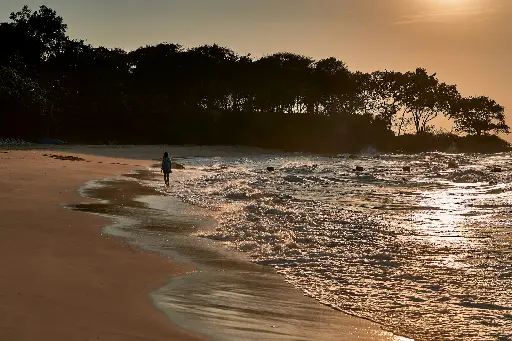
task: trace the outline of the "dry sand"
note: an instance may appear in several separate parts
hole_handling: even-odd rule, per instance
[[[154,308],[148,296],[148,292],[163,284],[170,275],[189,273],[194,270],[189,265],[177,264],[156,255],[143,252],[118,240],[104,236],[100,232],[100,228],[107,223],[108,219],[62,208],[59,204],[83,202],[84,198],[78,196],[77,189],[87,180],[103,178],[147,166],[152,162],[126,159],[121,160],[73,153],[47,152],[43,150],[11,151],[0,151],[0,341],[35,340],[196,340],[197,338],[172,326],[163,314]],[[45,153],[83,157],[87,161],[73,161],[50,158]]]

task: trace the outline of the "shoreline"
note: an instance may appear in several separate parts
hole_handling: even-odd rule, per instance
[[[178,314],[188,322],[203,318],[200,314],[194,315],[194,308],[198,310],[208,308],[213,302],[191,301],[180,296],[190,285],[204,293],[211,293],[219,290],[225,291],[226,282],[233,291],[232,280],[248,275],[251,279],[248,287],[239,286],[235,288],[234,293],[247,291],[251,293],[249,303],[256,299],[255,309],[243,319],[242,327],[249,322],[253,327],[266,333],[282,334],[284,329],[278,330],[266,323],[277,318],[280,323],[306,328],[305,332],[318,337],[316,328],[322,327],[324,337],[319,339],[326,340],[351,339],[356,338],[362,340],[408,340],[385,331],[381,326],[360,318],[351,316],[332,309],[311,298],[304,298],[301,292],[287,284],[282,277],[272,274],[270,269],[253,271],[259,266],[252,263],[244,264],[242,269],[237,268],[241,263],[236,261],[235,271],[231,268],[228,277],[219,277],[217,272],[195,271],[194,262],[189,262],[190,257],[201,259],[201,252],[212,252],[194,248],[181,260],[177,261],[175,256],[166,257],[131,244],[124,238],[106,237],[97,231],[102,231],[112,225],[113,219],[64,209],[60,204],[64,203],[71,207],[75,203],[98,204],[98,200],[89,198],[78,191],[87,183],[95,180],[100,182],[107,178],[118,177],[131,171],[142,163],[152,162],[150,158],[142,161],[122,157],[118,155],[109,157],[93,156],[89,153],[82,153],[75,146],[76,152],[71,148],[63,148],[16,151],[9,151],[0,157],[18,156],[17,163],[13,161],[23,171],[11,180],[23,181],[27,175],[33,176],[45,170],[54,172],[54,181],[45,186],[60,188],[57,204],[50,205],[45,199],[55,193],[47,191],[42,192],[40,186],[23,189],[28,192],[39,192],[38,200],[44,202],[43,208],[51,211],[52,222],[64,214],[66,222],[59,228],[55,228],[52,233],[63,233],[67,238],[71,237],[76,244],[68,247],[62,255],[67,257],[83,241],[72,234],[79,232],[85,233],[96,241],[103,256],[109,256],[107,261],[112,261],[111,257],[122,265],[127,262],[126,257],[135,259],[135,263],[126,269],[125,277],[119,279],[119,268],[109,268],[107,272],[97,273],[95,279],[103,286],[106,278],[110,277],[111,289],[104,292],[101,300],[96,300],[89,291],[85,294],[89,309],[99,306],[110,312],[94,317],[103,321],[97,323],[80,313],[81,322],[77,328],[75,311],[83,310],[83,304],[77,307],[75,302],[65,304],[66,309],[59,311],[60,315],[50,310],[46,312],[46,323],[41,322],[30,324],[27,332],[27,323],[10,328],[11,311],[15,301],[4,300],[9,294],[2,285],[0,280],[0,292],[7,292],[5,297],[0,296],[0,339],[5,340],[18,340],[20,334],[29,339],[36,335],[43,340],[64,340],[83,339],[85,332],[92,340],[95,332],[103,339],[112,340],[138,340],[142,339],[161,340],[199,340],[202,334],[215,341],[225,339],[212,337],[206,332],[200,333],[198,324],[176,324],[178,320],[174,314],[174,319],[155,303],[155,295],[159,295],[163,291],[170,291],[174,294],[166,297],[181,299],[172,301],[172,312]],[[54,302],[61,303],[58,296],[65,296],[64,300],[72,301],[79,291],[63,292],[58,290],[49,294],[43,291],[43,296],[47,295]],[[116,291],[122,291],[125,306],[112,312],[109,302]],[[42,155],[49,152],[80,157],[85,161],[55,160]],[[34,294],[24,302],[27,307],[24,315],[31,318],[46,307],[38,307],[38,312],[33,312],[29,309],[34,303]],[[94,269],[98,264],[98,259],[91,260],[90,254],[82,254],[80,261],[85,261],[87,270]],[[276,317],[273,311],[264,310],[263,319],[255,318],[263,313],[258,309],[272,307],[277,302],[283,311]],[[71,273],[54,268],[53,275],[58,275],[53,281],[65,279]],[[296,303],[319,321],[306,320],[296,308]],[[133,272],[137,273],[135,281],[141,282],[135,292],[127,290],[126,283],[133,285]],[[34,157],[38,165],[37,171],[32,166],[23,168],[26,162],[27,156]],[[80,283],[79,287],[86,292],[88,288],[98,289],[98,282],[94,283]],[[224,307],[225,312],[242,311],[246,308],[234,305]],[[137,311],[134,322],[126,322],[136,305]],[[274,288],[278,296],[269,296],[266,292],[269,286]],[[215,331],[219,326],[215,324],[220,320],[213,319],[213,324],[205,326]],[[134,306],[125,302],[135,298],[141,302]],[[103,151],[107,155],[113,153],[113,148],[106,147]],[[0,222],[0,238],[7,231]],[[218,150],[202,150],[207,154],[217,154]],[[11,203],[14,207],[23,201],[23,197]],[[65,333],[61,331],[62,321],[67,321]],[[52,240],[45,246],[51,249],[56,241]],[[0,172],[6,172],[5,162],[0,167]],[[0,190],[5,186],[5,181],[0,180]],[[5,261],[5,251],[4,247],[0,254]],[[113,205],[122,206],[128,202],[118,202]],[[233,260],[227,260],[226,266],[232,266]],[[6,201],[6,197],[0,195],[0,202]],[[220,319],[231,316],[220,313]],[[124,193],[121,188],[115,187],[118,193]],[[122,200],[131,200],[120,194]],[[237,295],[225,297],[234,300]],[[15,287],[19,287],[19,281],[14,282]],[[261,299],[266,299],[266,305],[261,303]],[[185,150],[183,154],[188,154],[192,150]],[[58,173],[59,168],[69,168],[64,170]],[[77,227],[73,232],[68,227]],[[192,148],[193,152],[202,148]],[[111,320],[103,320],[107,315]],[[198,156],[193,153],[187,157]],[[68,169],[75,173],[69,175]],[[193,290],[190,295],[198,294]],[[3,307],[10,308],[3,312]],[[78,222],[76,214],[81,217]],[[115,317],[115,312],[121,315]],[[36,295],[41,293],[35,290]],[[12,291],[11,296],[16,296]]]
[[[114,176],[141,166],[142,160],[105,158],[73,151],[39,149],[35,150],[7,150],[0,154],[0,213],[2,217],[0,225],[0,266],[3,270],[0,274],[0,340],[95,340],[201,340],[197,336],[172,326],[164,315],[152,306],[148,293],[163,284],[170,275],[182,274],[194,271],[190,266],[173,262],[153,254],[143,252],[119,240],[107,238],[100,233],[103,226],[110,223],[109,219],[64,209],[61,204],[92,201],[80,196],[77,190],[86,181]],[[83,161],[61,160],[42,155],[46,153],[57,153],[61,155],[83,158]]]
[[[126,176],[133,179],[105,183],[100,187],[88,191],[89,195],[105,203],[104,205],[80,205],[73,208],[95,214],[106,214],[128,220],[127,224],[120,223],[107,227],[107,233],[124,239],[137,247],[175,259],[177,255],[185,263],[193,265],[198,271],[187,275],[170,277],[165,285],[151,293],[155,307],[167,315],[172,323],[182,328],[207,336],[209,340],[280,340],[284,339],[303,340],[315,339],[326,340],[350,339],[369,340],[409,340],[388,332],[379,324],[334,309],[306,296],[299,290],[289,284],[271,268],[252,263],[245,256],[226,249],[212,240],[190,236],[202,222],[178,212],[189,205],[171,196],[163,195],[155,188],[145,186],[134,180],[147,180],[152,174],[148,171]],[[132,199],[116,195],[116,188],[122,188],[124,193],[130,193]],[[148,189],[155,192],[151,195],[147,193]],[[209,311],[215,311],[215,316],[210,315]],[[272,293],[267,292],[272,287]]]

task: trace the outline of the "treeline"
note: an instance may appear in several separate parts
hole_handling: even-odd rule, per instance
[[[452,120],[457,133],[478,136],[510,132],[504,117],[504,108],[486,96],[465,98],[460,95],[455,85],[445,84],[421,67],[411,72],[378,71],[371,73],[351,72],[343,62],[334,58],[319,60],[291,53],[277,53],[257,59],[237,54],[231,50],[217,45],[207,45],[188,49],[176,44],[164,43],[131,51],[92,46],[67,36],[63,18],[47,6],[42,6],[35,12],[26,7],[19,12],[11,14],[9,22],[0,23],[0,136],[35,140],[48,137],[56,137],[70,142],[87,143],[242,144],[296,150],[322,152],[356,151],[370,144],[384,150],[409,148],[412,143],[428,149],[421,141],[427,136],[437,136],[431,120],[442,114]],[[411,133],[415,135],[406,139],[408,144],[400,147],[398,136]],[[441,134],[449,143],[459,139],[452,134]]]

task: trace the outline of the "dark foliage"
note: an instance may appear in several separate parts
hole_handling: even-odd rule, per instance
[[[447,85],[422,68],[409,72],[378,71],[370,74],[350,71],[343,62],[331,57],[318,61],[292,53],[278,53],[257,59],[239,55],[229,49],[214,44],[187,49],[175,44],[164,43],[127,52],[120,49],[96,48],[68,37],[63,19],[47,6],[42,6],[35,12],[26,7],[10,16],[10,21],[0,24],[0,137],[11,137],[35,140],[48,137],[83,143],[126,143],[207,144],[250,145],[288,150],[330,153],[356,152],[369,145],[385,150],[406,150],[412,152],[448,148],[454,140],[469,148],[477,147],[482,143],[505,146],[485,136],[491,132],[509,132],[504,120],[504,109],[486,97],[462,99],[454,85]],[[459,133],[478,135],[478,143],[452,135],[432,135],[430,123],[438,114],[453,118]],[[401,135],[412,128],[417,135]]]

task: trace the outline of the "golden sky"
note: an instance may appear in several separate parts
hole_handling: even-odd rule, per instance
[[[42,3],[56,10],[68,24],[71,37],[84,39],[94,46],[119,47],[130,50],[143,45],[165,42],[180,43],[186,47],[216,43],[229,47],[241,54],[250,53],[254,56],[286,51],[303,54],[317,59],[334,56],[346,62],[351,70],[370,71],[381,69],[405,71],[421,66],[437,74],[442,81],[457,85],[463,95],[487,95],[508,108],[508,123],[512,126],[512,0],[144,0],[23,0],[1,0],[0,19],[6,21],[10,12],[19,10],[25,3],[34,9]]]

